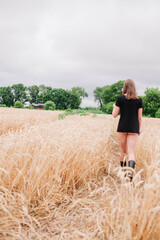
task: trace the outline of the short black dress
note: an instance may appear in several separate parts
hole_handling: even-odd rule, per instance
[[[135,133],[139,133],[139,128],[138,113],[138,109],[143,107],[142,99],[140,97],[137,99],[127,99],[124,94],[123,96],[118,97],[116,102],[116,106],[120,107],[120,117],[118,125],[117,132],[124,132]]]

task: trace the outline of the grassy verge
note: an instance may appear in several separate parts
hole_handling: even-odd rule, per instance
[[[105,114],[105,113],[98,109],[94,108],[90,108],[86,109],[87,108],[83,109],[67,109],[65,112],[58,115],[59,119],[60,121],[60,119],[64,119],[66,116],[71,115],[79,114],[81,116],[85,116],[90,114],[91,113],[95,114],[92,116],[95,117],[96,117],[96,114]]]

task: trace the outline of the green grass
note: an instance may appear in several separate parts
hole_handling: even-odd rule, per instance
[[[59,119],[60,121],[60,119],[64,119],[66,116],[71,115],[79,114],[81,116],[85,116],[91,114],[89,113],[93,113],[93,117],[96,117],[96,114],[105,114],[105,113],[101,111],[102,110],[95,108],[93,108],[89,107],[91,108],[77,109],[68,109],[63,113],[58,115]]]

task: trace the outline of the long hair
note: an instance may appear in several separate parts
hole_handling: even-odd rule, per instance
[[[134,81],[132,79],[129,79],[125,80],[123,87],[123,89],[122,94],[126,94],[126,98],[129,99],[137,99],[139,98],[137,94],[136,87]]]

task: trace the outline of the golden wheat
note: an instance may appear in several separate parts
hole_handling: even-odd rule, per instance
[[[58,112],[14,110],[2,109],[0,123],[2,127],[0,142],[0,239],[66,239],[100,239],[125,240],[129,239],[142,240],[160,239],[160,145],[160,119],[143,119],[143,133],[139,137],[136,150],[136,171],[133,183],[126,183],[123,178],[119,178],[119,143],[116,133],[116,127],[118,119],[113,119],[111,115],[83,116],[69,116],[62,120],[57,120]]]
[[[64,112],[62,111],[50,111],[34,110],[24,109],[6,108],[0,108],[0,135],[3,134],[7,133],[9,131],[15,131],[21,129],[25,126],[35,125],[39,125],[41,123],[49,123],[57,120],[58,118],[58,114]]]

